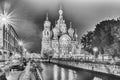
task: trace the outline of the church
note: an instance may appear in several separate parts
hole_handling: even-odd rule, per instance
[[[61,6],[58,12],[59,14],[59,18],[55,23],[55,28],[54,26],[51,30],[51,23],[48,18],[48,15],[46,16],[46,20],[44,22],[44,29],[42,33],[41,51],[41,55],[42,57],[46,57],[51,56],[56,58],[57,57],[69,57],[71,55],[75,54],[77,50],[75,50],[80,48],[79,45],[78,41],[77,40],[78,36],[76,31],[75,30],[74,28],[73,30],[72,24],[70,21],[70,26],[67,26],[65,21],[63,17],[63,11]]]

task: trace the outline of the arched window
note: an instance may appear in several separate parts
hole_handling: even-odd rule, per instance
[[[7,54],[7,52],[4,52],[4,54]]]

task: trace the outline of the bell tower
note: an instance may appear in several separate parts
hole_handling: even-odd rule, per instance
[[[44,24],[43,37],[45,39],[50,39],[51,35],[51,31],[50,30],[51,23],[48,19],[48,12],[46,15],[46,19],[44,23]]]
[[[44,54],[49,53],[49,52],[51,48],[51,33],[50,29],[51,23],[48,18],[48,12],[46,15],[46,20],[44,22],[44,29],[42,33],[42,45],[41,54],[44,58]]]

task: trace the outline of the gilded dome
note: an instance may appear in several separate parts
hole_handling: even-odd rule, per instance
[[[52,38],[56,39],[57,39],[57,38],[59,34],[59,29],[60,28],[54,27],[52,31],[53,31],[54,37]]]
[[[62,15],[63,14],[63,10],[59,10],[59,14]]]
[[[56,27],[53,28],[53,33],[56,34],[60,33],[59,32],[59,29]]]
[[[67,32],[67,28],[65,23],[61,24],[60,25],[60,30],[63,34]]]

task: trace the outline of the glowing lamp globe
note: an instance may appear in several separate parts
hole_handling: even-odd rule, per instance
[[[6,17],[2,17],[1,20],[4,24],[5,23],[7,22],[7,18]]]
[[[24,48],[24,52],[26,52],[28,50]]]
[[[7,20],[4,16],[1,20],[4,22],[8,21]]]
[[[21,46],[23,46],[23,42],[21,41],[20,41],[17,43]]]
[[[97,46],[96,48],[95,46],[93,49],[94,52],[97,52],[98,50]]]
[[[0,17],[1,24],[5,24],[9,21],[8,20],[7,16],[4,15]]]
[[[5,3],[4,10],[1,10],[0,8],[0,26],[6,25],[4,26],[6,26],[10,25],[14,27],[15,26],[17,25],[15,25],[17,20],[18,20],[16,15],[15,14],[14,10],[10,12],[8,12],[9,7],[10,7],[8,3]]]

